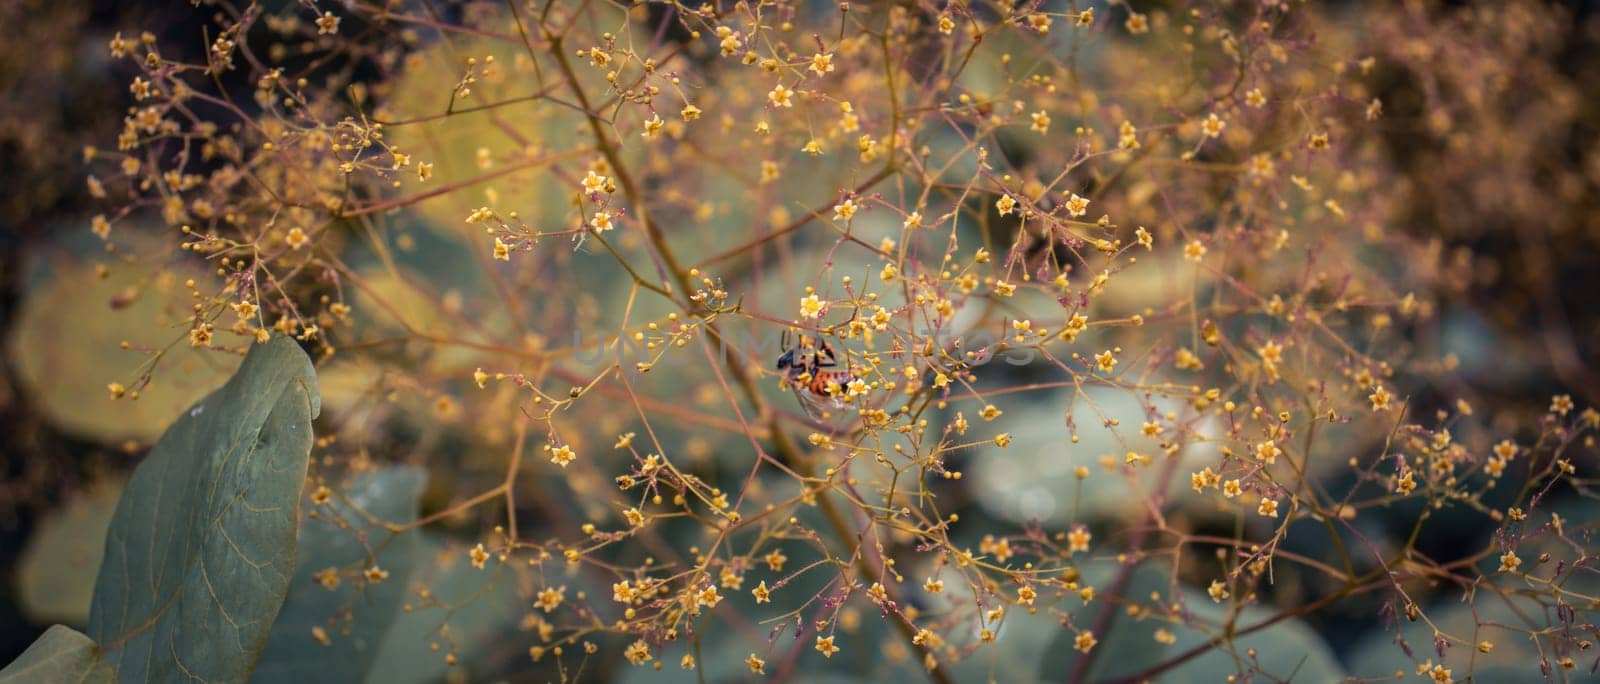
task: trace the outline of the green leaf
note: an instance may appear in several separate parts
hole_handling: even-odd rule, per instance
[[[265,647],[269,630],[283,604],[294,567],[298,506],[313,437],[311,422],[321,408],[311,361],[292,340],[280,337],[252,349],[235,375],[221,388],[185,412],[161,438],[145,461],[135,470],[113,518],[93,602],[89,635],[104,646],[107,660],[123,681],[244,681]]]
[[[432,599],[415,602],[413,610],[399,615],[385,635],[376,658],[364,681],[373,684],[419,684],[444,681],[450,668],[444,656],[453,649],[461,668],[493,671],[494,664],[513,656],[517,662],[527,662],[526,645],[509,646],[512,653],[489,653],[490,649],[507,647],[507,634],[516,634],[516,622],[525,612],[528,602],[518,596],[517,573],[491,556],[485,569],[474,568],[467,559],[466,549],[449,548],[435,536],[424,535],[417,553],[418,563],[405,586],[416,597],[418,589],[426,586]],[[385,582],[399,583],[401,579],[393,576]],[[442,650],[435,652],[430,646],[439,643]],[[575,586],[579,578],[570,578]]]
[[[82,626],[88,622],[97,573],[101,565],[109,525],[124,486],[121,481],[100,484],[75,496],[61,507],[45,516],[31,535],[17,565],[17,594],[23,614],[40,623],[59,622]]]
[[[1128,616],[1124,610],[1113,610],[1108,626],[1103,632],[1095,634],[1098,642],[1092,650],[1085,681],[1093,682],[1131,675],[1161,662],[1167,654],[1165,646],[1152,639],[1153,630],[1160,624]],[[1041,681],[1058,681],[1067,679],[1084,656],[1075,647],[1076,633],[1056,625],[1054,642],[1044,651],[1039,672]],[[1154,563],[1144,563],[1134,569],[1120,597],[1132,602],[1148,604],[1151,593],[1169,595],[1169,576]],[[1085,610],[1081,608],[1075,610],[1083,616],[1080,628],[1088,629],[1093,618],[1111,597],[1111,579],[1116,567],[1097,564],[1083,569],[1084,577],[1088,585],[1096,587],[1101,596]],[[1076,598],[1067,598],[1068,603],[1076,602]]]
[[[320,510],[318,517],[304,520],[299,541],[299,564],[285,603],[254,675],[255,682],[361,681],[368,673],[383,638],[405,602],[407,582],[422,553],[421,531],[392,533],[382,523],[404,524],[415,520],[427,474],[421,468],[401,467],[362,474],[352,479],[341,496]],[[389,580],[363,586],[346,581],[330,592],[314,576],[324,568],[360,569],[370,562],[369,547],[375,555],[377,565],[392,574]],[[320,626],[329,640],[326,646],[312,634]]]
[[[190,276],[201,277],[205,271],[118,264],[102,279],[88,261],[61,268],[48,279],[30,288],[16,323],[10,327],[6,352],[28,397],[52,423],[75,435],[109,445],[131,439],[147,445],[192,404],[220,386],[239,364],[239,356],[174,341],[185,337],[194,299],[183,284]],[[134,387],[150,357],[136,349],[165,349],[148,386],[141,387],[138,401],[114,400],[106,387],[114,381]],[[131,343],[132,351],[119,348],[123,341]]]
[[[1134,676],[1209,642],[1228,618],[1227,606],[1215,604],[1204,591],[1183,585],[1174,596],[1170,582],[1170,566],[1148,561],[1135,569],[1122,596],[1129,601],[1149,606],[1151,594],[1159,594],[1162,605],[1183,604],[1186,618],[1180,623],[1155,618],[1147,611],[1145,617],[1135,619],[1122,610],[1114,611],[1109,626],[1091,653],[1093,657],[1083,682],[1117,681]],[[1297,619],[1288,619],[1210,649],[1164,673],[1161,681],[1223,681],[1232,675],[1242,680],[1260,674],[1270,681],[1342,682],[1346,674],[1330,648],[1308,625]],[[1059,681],[1067,678],[1082,655],[1073,648],[1074,633],[1057,627],[1056,642],[1045,651],[1039,674],[1040,681]],[[1254,605],[1243,608],[1235,623],[1240,630],[1266,621],[1277,613],[1274,609]],[[1112,569],[1095,563],[1082,571],[1088,584],[1108,595]],[[1173,643],[1165,645],[1154,638],[1158,628],[1172,633]],[[1254,659],[1247,654],[1250,649],[1257,651]]]
[[[1232,643],[1217,647],[1171,671],[1167,678],[1176,681],[1225,681],[1229,675],[1238,675],[1240,680],[1264,678],[1268,681],[1338,682],[1344,680],[1347,674],[1332,651],[1319,634],[1301,619],[1287,619],[1256,632],[1234,639]],[[1201,590],[1184,587],[1184,604],[1193,620],[1219,626],[1226,618],[1226,608],[1211,601],[1207,594]],[[1177,638],[1170,655],[1182,653],[1207,642],[1214,634],[1191,629],[1174,629]],[[1275,616],[1278,610],[1252,604],[1241,611],[1236,624],[1242,629],[1259,624]],[[1253,660],[1248,654],[1252,648],[1256,653]]]
[[[103,659],[95,642],[76,630],[56,624],[50,628],[12,663],[0,671],[0,684],[24,683],[91,682],[115,682],[115,674]]]

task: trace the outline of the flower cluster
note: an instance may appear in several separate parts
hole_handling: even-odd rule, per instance
[[[1401,171],[1383,153],[1384,131],[1450,123],[1393,118],[1378,76],[1400,53],[1377,58],[1360,33],[1299,2],[1144,10],[1138,2],[1067,11],[1054,3],[461,3],[453,12],[390,5],[252,5],[222,13],[201,61],[165,57],[152,36],[112,38],[109,52],[137,70],[121,135],[106,149],[90,148],[91,187],[115,208],[95,219],[98,239],[122,245],[134,216],[155,216],[175,239],[160,255],[205,264],[180,345],[232,353],[273,335],[291,335],[315,351],[327,396],[313,491],[394,460],[450,474],[433,512],[411,527],[439,526],[459,538],[455,559],[516,589],[522,629],[498,634],[528,655],[522,667],[612,677],[618,668],[737,664],[743,677],[880,662],[942,680],[993,674],[1010,627],[1050,629],[1078,682],[1108,667],[1097,648],[1122,628],[1166,655],[1122,675],[1136,680],[1184,667],[1183,641],[1228,653],[1231,676],[1278,672],[1243,638],[1340,601],[1381,617],[1428,621],[1430,595],[1527,599],[1564,619],[1517,629],[1540,647],[1532,669],[1570,661],[1590,646],[1590,590],[1566,587],[1594,564],[1584,524],[1560,517],[1552,497],[1586,497],[1600,413],[1566,394],[1543,411],[1485,421],[1469,395],[1444,397],[1462,360],[1422,342],[1460,273],[1442,246],[1393,227],[1404,193],[1391,192]],[[1447,681],[1492,648],[1469,627],[1431,621],[1435,660],[1414,655],[1397,619],[1390,634],[1421,674]],[[1431,545],[1447,515],[1493,531],[1440,557]],[[407,580],[370,564],[324,574],[326,582]],[[455,667],[472,667],[447,622],[438,637]],[[110,384],[114,396],[135,395],[164,369]],[[1379,539],[1378,527],[1405,517],[1405,534]]]

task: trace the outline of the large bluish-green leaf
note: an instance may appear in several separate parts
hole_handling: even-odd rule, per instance
[[[57,622],[80,626],[88,622],[96,578],[101,564],[108,529],[124,485],[120,481],[101,484],[75,496],[58,509],[45,516],[34,530],[19,560],[16,572],[18,601],[24,614],[37,622],[47,623]]]
[[[527,662],[526,635],[517,630],[516,621],[526,612],[527,601],[519,597],[516,571],[491,556],[485,569],[474,568],[467,559],[466,549],[448,548],[438,537],[423,535],[416,553],[416,562],[407,581],[395,575],[385,582],[405,583],[410,592],[426,586],[432,598],[397,616],[385,635],[364,681],[370,684],[423,684],[445,681],[451,669],[445,658],[446,650],[435,651],[431,645],[452,646],[458,660],[457,673],[470,680],[472,672],[492,670],[508,656],[493,650],[510,651],[518,662]],[[579,581],[575,576],[570,580],[575,590]],[[507,639],[507,634],[518,634],[522,637]]]
[[[421,530],[393,534],[383,523],[404,524],[415,520],[427,474],[421,469],[403,466],[354,476],[336,500],[303,523],[299,543],[299,565],[284,605],[253,678],[256,682],[361,681],[367,676],[382,640],[405,602],[408,580],[422,555]],[[327,568],[347,570],[364,566],[375,558],[376,564],[392,575],[387,581],[361,586],[345,581],[331,591],[317,581],[316,573]],[[321,627],[329,643],[321,643],[312,630]]]
[[[243,681],[259,657],[284,599],[295,564],[298,506],[312,442],[312,420],[321,409],[311,361],[292,340],[280,337],[253,347],[235,375],[224,386],[186,411],[166,432],[133,475],[113,517],[91,612],[89,636],[104,647],[106,659],[123,681]]]
[[[86,636],[68,627],[57,625],[50,628],[19,657],[0,672],[0,684],[45,683],[91,683],[115,681],[115,674],[103,659],[96,644]]]
[[[1185,620],[1176,623],[1162,619],[1132,617],[1117,609],[1092,652],[1082,682],[1124,681],[1202,645],[1208,644],[1228,618],[1227,606],[1215,604],[1203,590],[1179,586],[1177,596],[1171,590],[1168,567],[1151,561],[1136,567],[1122,595],[1127,600],[1148,605],[1152,593],[1162,597],[1161,604],[1179,603],[1184,606]],[[1338,682],[1346,675],[1332,651],[1315,631],[1299,620],[1287,619],[1256,632],[1207,648],[1204,653],[1182,663],[1158,677],[1157,682],[1224,681],[1231,676],[1241,680],[1254,676],[1273,681]],[[1038,681],[1067,681],[1084,656],[1073,648],[1074,633],[1056,627],[1056,642],[1043,651]],[[1245,607],[1235,619],[1240,630],[1262,623],[1276,615],[1273,609],[1253,605]],[[1083,570],[1087,583],[1109,593],[1111,572],[1105,565],[1096,564]],[[1007,620],[1021,618],[1026,632],[1045,627],[1028,625],[1033,616],[1017,614]],[[1164,644],[1154,636],[1160,628],[1172,633],[1172,643]],[[1021,681],[1010,676],[997,681]],[[1001,659],[1024,657],[1002,655]]]

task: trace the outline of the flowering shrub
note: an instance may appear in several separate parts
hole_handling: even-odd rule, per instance
[[[254,649],[263,678],[312,652],[348,653],[351,678],[517,676],[528,678],[910,676],[945,681],[1337,680],[1341,678],[1562,679],[1594,673],[1593,438],[1600,416],[1577,386],[1589,375],[1570,333],[1541,351],[1567,389],[1539,409],[1482,417],[1470,382],[1483,353],[1435,330],[1469,289],[1472,256],[1445,247],[1477,236],[1413,226],[1407,211],[1485,211],[1551,168],[1574,199],[1600,184],[1600,155],[1577,164],[1521,156],[1516,115],[1483,104],[1524,74],[1490,62],[1543,63],[1535,43],[1559,25],[1560,11],[1523,4],[1454,13],[1420,6],[1348,17],[1303,3],[630,3],[514,2],[209,4],[203,56],[178,58],[150,35],[117,34],[109,53],[135,73],[121,135],[85,150],[104,275],[163,281],[183,314],[159,343],[123,344],[143,365],[108,382],[114,410],[160,397],[180,351],[232,370],[244,352],[289,336],[311,356],[322,406],[300,503],[299,554],[270,638]],[[1535,71],[1554,101],[1530,114],[1541,127],[1580,118],[1580,93],[1562,73]],[[1564,228],[1552,221],[1517,226],[1533,238]],[[1396,162],[1393,135],[1423,148]]]

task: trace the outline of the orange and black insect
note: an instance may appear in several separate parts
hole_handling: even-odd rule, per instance
[[[832,348],[822,339],[801,334],[796,346],[790,347],[790,334],[786,331],[783,336],[782,353],[776,364],[776,369],[783,372],[786,385],[794,387],[795,393],[807,415],[815,419],[823,418],[827,408],[839,408],[844,405],[833,392],[838,388],[846,385],[855,377],[849,370],[837,368],[838,360]]]

